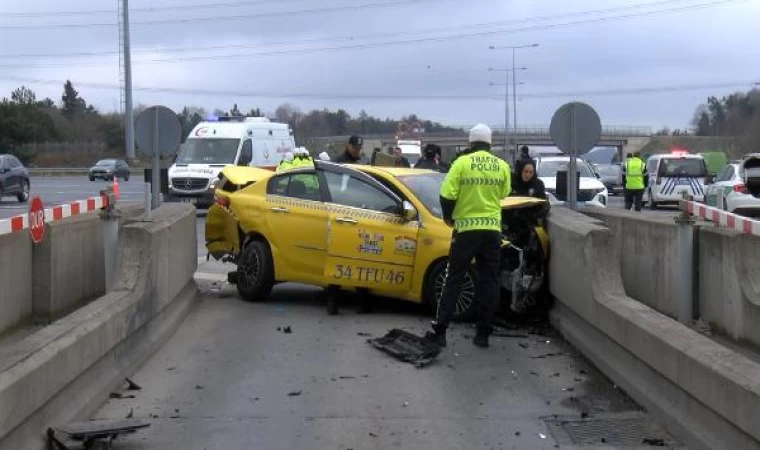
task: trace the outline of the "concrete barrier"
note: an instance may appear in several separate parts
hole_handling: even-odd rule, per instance
[[[756,425],[760,416],[760,365],[702,335],[626,295],[621,273],[620,250],[613,233],[596,219],[562,208],[555,208],[549,218],[548,225],[552,248],[550,266],[550,288],[557,301],[551,315],[552,321],[559,331],[609,377],[664,424],[666,428],[691,448],[708,449],[760,449],[760,429]]]
[[[713,329],[739,342],[746,341],[760,347],[760,238],[708,226],[698,229],[698,250],[695,254],[698,266],[697,296],[701,318],[709,323]]]
[[[29,320],[32,314],[33,303],[31,278],[32,268],[32,245],[28,233],[13,233],[0,235],[0,334],[6,333]]]
[[[0,352],[0,449],[44,449],[44,430],[49,426],[89,417],[117,385],[157,349],[173,332],[194,303],[197,289],[192,278],[197,266],[197,249],[195,208],[181,204],[167,204],[153,212],[153,221],[149,223],[137,222],[126,224],[121,230],[118,254],[117,281],[114,290]]]
[[[602,221],[612,232],[615,238],[613,242],[619,259],[624,288],[627,294],[648,306],[673,318],[677,318],[678,307],[676,291],[679,279],[676,263],[678,258],[677,247],[677,227],[672,217],[653,216],[627,211],[588,208],[582,212]]]

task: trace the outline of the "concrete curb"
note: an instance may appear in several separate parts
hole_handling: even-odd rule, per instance
[[[0,449],[45,449],[44,434],[46,427],[88,417],[124,379],[168,339],[195,302],[197,287],[192,278],[197,266],[197,246],[194,207],[180,204],[164,205],[153,213],[153,223],[136,222],[124,226],[120,235],[118,281],[113,291],[15,344],[4,352],[6,356],[0,366]]]
[[[549,217],[549,235],[552,241],[550,272],[551,291],[558,300],[558,305],[552,316],[559,330],[608,376],[627,390],[632,397],[668,425],[670,430],[691,447],[710,449],[760,449],[760,429],[756,426],[760,413],[760,365],[733,351],[722,346],[627,296],[622,281],[619,252],[611,232],[598,221],[563,208],[556,208]]]

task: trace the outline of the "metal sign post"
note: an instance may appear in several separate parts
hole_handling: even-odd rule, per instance
[[[587,105],[579,102],[572,102],[564,105],[556,111],[551,121],[550,134],[556,146],[570,157],[567,174],[567,204],[573,209],[577,208],[578,181],[577,172],[577,157],[588,152],[597,144],[601,134],[601,123],[598,115],[594,109]]]
[[[160,161],[162,156],[168,156],[175,153],[181,143],[181,126],[177,115],[171,110],[163,106],[154,106],[145,110],[138,116],[135,131],[137,144],[140,151],[152,157],[152,197],[151,206],[146,205],[146,213],[149,209],[154,209],[160,206],[161,198],[160,173]]]

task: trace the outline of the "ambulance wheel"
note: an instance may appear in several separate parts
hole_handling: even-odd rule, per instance
[[[267,243],[263,241],[255,240],[248,243],[243,249],[238,260],[237,271],[237,288],[240,295],[247,301],[262,301],[266,299],[270,293],[274,285],[274,277],[273,262],[271,252]]]
[[[474,268],[470,267],[465,277],[464,285],[456,304],[453,319],[455,321],[470,321],[476,317],[477,304],[475,298],[475,284],[476,274]],[[423,298],[432,310],[435,316],[442,293],[446,275],[447,264],[447,260],[443,260],[436,263],[429,269],[423,289]]]

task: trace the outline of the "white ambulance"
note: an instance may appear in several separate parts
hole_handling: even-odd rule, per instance
[[[655,209],[664,204],[676,205],[682,198],[682,192],[687,192],[695,201],[704,202],[706,193],[708,172],[704,157],[679,150],[674,150],[669,153],[652,155],[647,161],[646,166],[649,180],[643,196],[643,202],[648,204],[651,209]]]
[[[403,157],[407,158],[412,167],[415,165],[421,157],[422,149],[422,142],[417,140],[397,140],[397,147],[401,149]]]
[[[214,200],[214,193],[219,172],[225,167],[230,165],[253,166],[267,168],[274,170],[286,154],[295,148],[293,133],[288,124],[270,122],[267,118],[239,117],[209,117],[194,128],[189,135],[168,172],[169,193],[172,200],[193,203],[201,208],[210,206]]]

